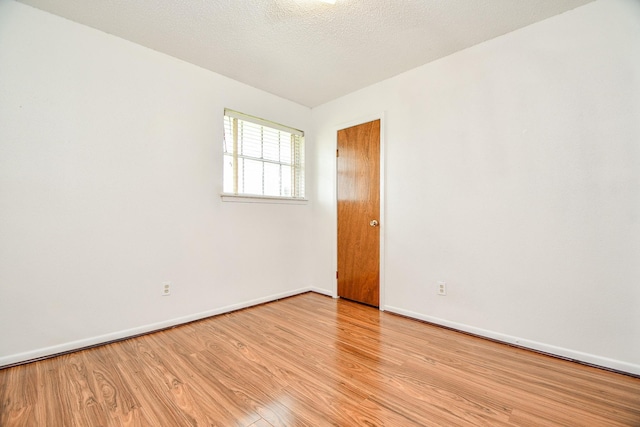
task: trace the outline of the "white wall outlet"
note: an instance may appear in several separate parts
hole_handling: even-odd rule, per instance
[[[168,282],[162,282],[162,296],[169,296],[171,293],[171,282],[166,281]]]
[[[437,284],[437,294],[441,296],[446,296],[446,282],[442,281],[439,281]]]

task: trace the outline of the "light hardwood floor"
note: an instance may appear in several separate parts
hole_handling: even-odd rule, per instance
[[[257,426],[479,426],[640,426],[640,380],[511,347],[379,311],[371,307],[310,293],[200,321],[168,330],[38,362],[0,370],[0,426]]]

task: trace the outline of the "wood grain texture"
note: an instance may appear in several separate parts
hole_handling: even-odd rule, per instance
[[[380,221],[380,120],[373,121],[338,131],[337,187],[338,245],[338,295],[342,297],[377,307],[379,302],[380,227],[370,227],[370,220]]]
[[[29,364],[0,370],[0,427],[29,426],[392,426],[640,426],[640,379],[593,368],[512,347],[383,312],[364,305],[310,293],[199,321],[164,331]]]

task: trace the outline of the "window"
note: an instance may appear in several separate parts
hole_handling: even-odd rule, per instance
[[[224,166],[223,193],[237,195],[249,195],[300,199],[304,199],[304,135],[302,131],[230,110],[225,109],[224,124]]]

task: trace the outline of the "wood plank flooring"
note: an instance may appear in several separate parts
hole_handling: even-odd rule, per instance
[[[640,426],[640,379],[560,360],[400,317],[347,301],[309,293],[188,324],[172,329],[42,361],[0,370],[0,427],[27,426],[383,426]]]

